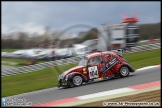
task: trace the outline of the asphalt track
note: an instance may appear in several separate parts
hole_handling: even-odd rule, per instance
[[[74,97],[88,94],[92,93],[105,91],[109,90],[116,89],[129,86],[145,83],[155,81],[161,80],[160,76],[161,73],[160,68],[162,67],[154,67],[149,69],[143,70],[141,70],[137,71],[129,76],[124,78],[112,79],[107,81],[103,81],[90,84],[86,84],[79,87],[70,88],[64,89],[60,89],[56,87],[48,89],[41,90],[28,93],[21,94],[13,96],[7,97],[10,98],[17,98],[21,99],[23,98],[27,99],[27,102],[32,102],[32,104],[35,104],[47,102],[60,99]]]

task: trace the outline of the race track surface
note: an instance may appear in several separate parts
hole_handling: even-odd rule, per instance
[[[120,105],[116,105],[116,106],[112,104],[113,105],[109,104],[111,105],[103,105],[103,102],[142,102],[140,103],[145,102],[151,102],[155,103],[159,102],[159,104],[153,104],[156,106],[150,105],[149,104],[148,107],[160,107],[161,105],[161,95],[160,97],[161,91],[159,90],[153,90],[155,91],[151,91],[137,94],[133,95],[126,96],[118,98],[109,99],[95,102],[84,104],[76,106],[79,107],[83,107],[88,106],[86,107],[91,107],[95,106],[100,107],[106,106],[107,107],[119,107],[119,106]],[[139,105],[139,106],[127,104],[128,105],[121,105],[120,107],[143,107],[141,106],[143,105]],[[146,105],[144,105],[146,106],[142,106],[145,107],[148,105]]]
[[[145,83],[155,81],[161,80],[160,75],[160,68],[162,67],[154,67],[154,68],[143,70],[136,71],[135,73],[129,74],[131,75],[125,78],[111,79],[112,80],[97,82],[92,84],[88,84],[78,87],[64,89],[60,89],[56,87],[48,89],[41,90],[28,93],[26,93],[18,95],[7,97],[10,98],[17,98],[21,99],[23,98],[27,99],[27,102],[32,102],[32,104],[35,104],[47,102],[60,99],[74,97],[88,94],[92,93],[105,91],[109,90],[116,89],[129,86]]]

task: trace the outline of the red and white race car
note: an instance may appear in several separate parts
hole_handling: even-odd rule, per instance
[[[135,71],[129,63],[119,54],[113,52],[107,51],[102,51],[98,52],[95,52],[83,57],[79,63],[79,65],[68,70],[64,72],[59,76],[58,81],[58,87],[70,87],[79,86],[83,84],[84,83],[94,82],[97,81],[106,80],[111,78],[120,77],[124,77],[128,76],[130,72],[135,72]]]

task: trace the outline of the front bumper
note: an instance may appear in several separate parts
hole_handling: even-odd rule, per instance
[[[58,81],[58,85],[59,89],[61,87],[68,87],[68,82],[65,81],[61,79]]]

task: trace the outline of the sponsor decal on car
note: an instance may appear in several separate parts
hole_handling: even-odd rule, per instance
[[[94,79],[94,81],[99,81],[104,79],[102,78],[98,78]]]
[[[105,72],[112,68],[118,61],[119,60],[115,57],[109,62],[105,63],[105,67],[104,65],[100,70],[102,70],[100,71],[104,73]]]
[[[94,67],[89,67],[88,69],[89,71],[89,75],[90,79],[98,78],[99,77],[98,72],[97,66],[92,66]]]

